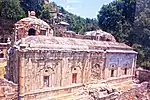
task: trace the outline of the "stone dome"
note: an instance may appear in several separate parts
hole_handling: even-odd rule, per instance
[[[49,25],[49,24],[42,20],[37,18],[35,15],[36,15],[34,11],[30,11],[32,12],[29,12],[29,14],[27,18],[24,18],[18,21],[15,25],[16,32],[15,30],[17,40],[27,36],[30,35],[45,35],[47,36],[52,35],[54,34],[50,32],[53,32],[51,31],[52,29]]]
[[[50,28],[50,26],[44,21],[35,17],[36,16],[29,16],[31,17],[24,18],[19,21],[14,25],[18,26],[22,26],[23,24],[26,25],[30,26],[31,25],[37,25],[44,28]]]
[[[115,37],[111,34],[101,30],[98,30],[94,31],[90,31],[85,33],[86,36],[93,36],[97,37],[97,40],[100,41],[111,41],[116,42],[116,41]]]

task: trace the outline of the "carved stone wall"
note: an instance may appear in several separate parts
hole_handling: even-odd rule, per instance
[[[40,51],[38,52],[30,52],[20,55],[21,61],[21,66],[20,71],[21,69],[23,79],[21,83],[20,82],[22,88],[21,89],[21,95],[25,96],[25,94],[26,94],[38,91],[43,91],[46,89],[50,90],[53,89],[64,88],[70,86],[74,86],[82,84],[84,82],[88,82],[91,76],[90,77],[91,70],[91,66],[90,66],[94,59],[91,58],[91,56],[95,57],[93,56],[95,55],[87,52],[69,52],[49,51]],[[76,81],[75,83],[72,83],[72,76],[75,72],[77,74]],[[48,76],[49,80],[46,82],[48,82],[48,86],[45,86],[44,81],[44,77],[47,76]],[[70,90],[70,94],[71,92],[73,90]],[[98,57],[96,57],[98,61]],[[62,94],[64,93],[62,92],[61,92]]]
[[[71,93],[77,89],[75,88],[81,87],[85,84],[89,84],[90,82],[102,80],[103,80],[104,76],[105,78],[110,77],[110,70],[113,69],[117,68],[118,69],[123,61],[122,61],[120,60],[121,58],[118,58],[117,59],[118,54],[116,54],[104,55],[102,52],[97,52],[69,51],[54,51],[50,50],[52,51],[31,51],[23,53],[19,55],[20,61],[20,95],[28,100],[40,99],[41,98],[46,95],[50,94],[47,98],[55,96],[59,94]],[[115,68],[111,68],[110,64],[112,64],[114,63],[116,64]],[[118,72],[119,74],[119,70],[118,70],[114,73],[118,73],[113,77],[119,77]],[[125,54],[120,54],[122,58],[129,59],[124,55]],[[132,75],[128,71],[127,75]],[[121,61],[117,62],[116,59],[118,60],[118,59]],[[105,57],[106,55],[106,64],[105,61]],[[132,68],[132,67],[134,66],[128,66]],[[133,60],[130,62],[133,63]],[[130,72],[132,71],[131,69]]]
[[[91,77],[92,79],[101,80],[103,77],[103,69],[104,63],[103,54],[101,53],[93,53],[91,59],[91,65],[92,63],[91,68]]]
[[[17,100],[18,96],[18,91],[17,84],[15,84],[5,79],[0,79],[0,100]]]
[[[134,75],[133,74],[133,68],[135,65],[136,55],[132,54],[115,53],[114,53],[108,53],[106,56],[106,65],[105,74],[105,78],[110,78],[111,76],[111,71],[114,70],[114,77],[119,77],[125,75]],[[125,73],[125,69],[127,70],[126,73],[126,74]]]

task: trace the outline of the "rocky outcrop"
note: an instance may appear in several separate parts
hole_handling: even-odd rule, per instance
[[[17,98],[18,95],[18,92],[17,85],[11,82],[6,80],[7,79],[0,79],[0,100],[17,100],[18,96]]]
[[[93,88],[85,87],[79,90],[80,91],[76,93],[75,96],[76,97],[75,100],[150,100],[150,92],[148,86],[149,83],[148,82],[144,82],[140,84],[135,84],[134,87],[133,87],[130,89],[121,93],[122,92],[116,91],[116,90],[109,87],[105,87]]]

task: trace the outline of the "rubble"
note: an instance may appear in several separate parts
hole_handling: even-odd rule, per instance
[[[118,97],[118,94],[114,89],[110,88],[102,87],[94,88],[90,87],[92,88],[85,87],[85,88],[80,89],[82,90],[78,90],[80,91],[75,94],[76,96],[74,97],[78,97],[74,99],[76,100],[107,100],[114,99]]]
[[[136,87],[134,87],[122,93],[112,88],[104,87],[92,88],[91,86],[91,88],[87,86],[81,89],[76,93],[75,94],[75,98],[76,96],[75,100],[150,100],[150,95],[148,87],[148,82],[144,82],[140,84],[136,84]]]

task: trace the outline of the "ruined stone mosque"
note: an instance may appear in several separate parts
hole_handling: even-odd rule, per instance
[[[35,17],[35,12],[31,11],[28,17],[22,19],[15,24],[15,31],[11,40],[13,43],[9,44],[8,55],[7,70],[6,68],[5,78],[12,82],[18,87],[17,91],[19,100],[61,100],[55,98],[62,98],[68,96],[72,96],[81,88],[91,84],[99,85],[103,82],[108,83],[106,82],[117,83],[128,81],[132,79],[135,73],[137,54],[132,48],[127,45],[123,43],[118,43],[112,35],[101,30],[93,32],[87,32],[84,38],[64,37],[66,36],[58,37],[54,36],[54,32],[52,28],[47,23],[42,20]],[[58,25],[65,26],[65,22]],[[73,98],[68,100],[74,100]]]

